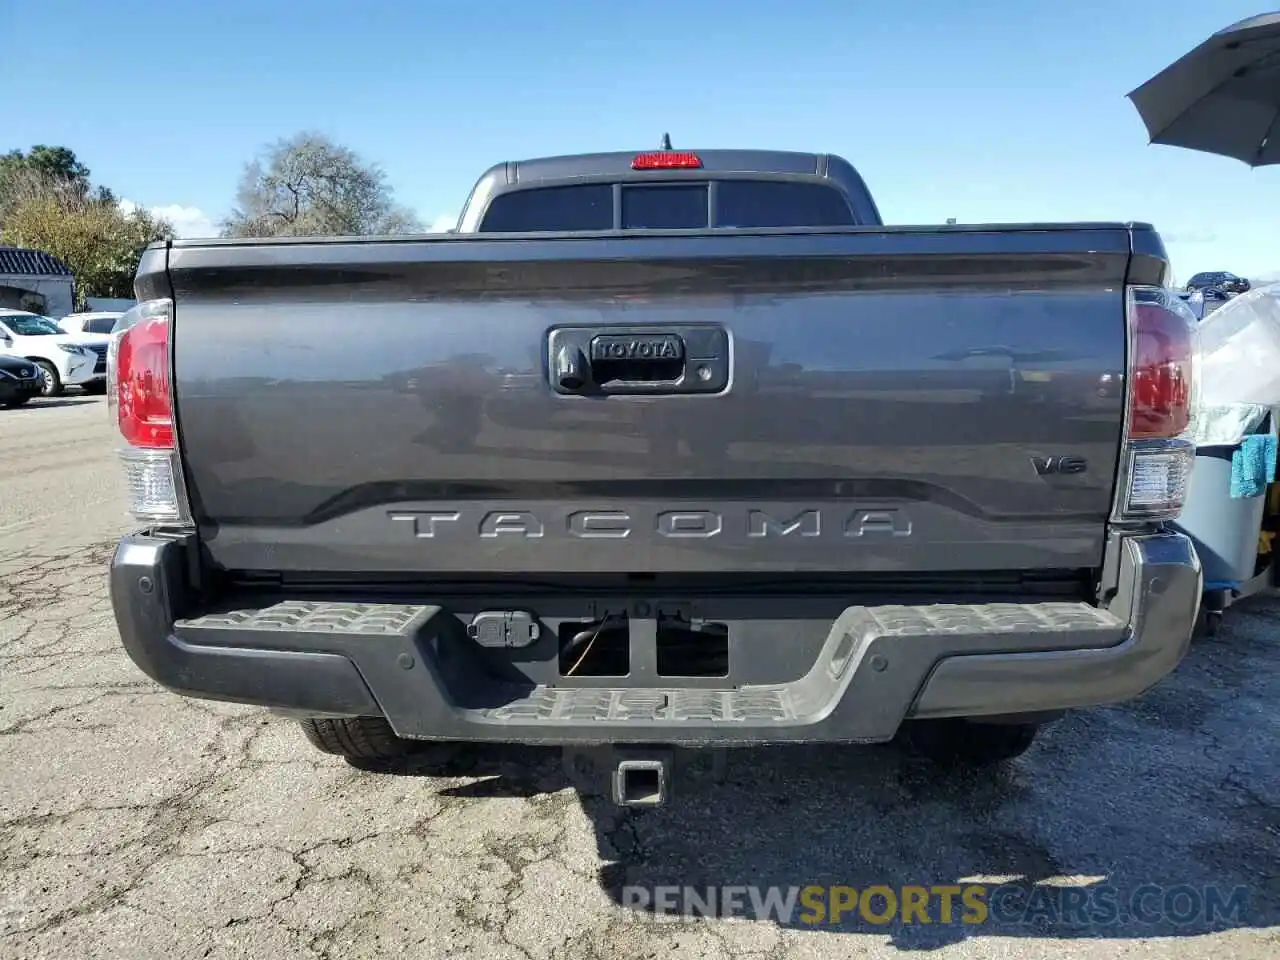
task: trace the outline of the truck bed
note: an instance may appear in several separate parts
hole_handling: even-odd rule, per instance
[[[212,567],[232,571],[364,577],[427,574],[444,577],[707,574],[809,575],[1067,572],[1100,567],[1124,419],[1125,281],[1141,282],[1147,227],[1121,224],[928,228],[673,232],[634,235],[478,236],[271,241],[180,241],[146,256],[137,283],[145,296],[173,296],[174,400],[182,465],[203,555]],[[568,394],[555,389],[551,332],[647,334],[675,330],[721,338],[724,387],[698,393]]]

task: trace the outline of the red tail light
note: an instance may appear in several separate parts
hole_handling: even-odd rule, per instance
[[[701,169],[702,165],[701,159],[695,154],[690,152],[670,151],[660,151],[638,155],[634,158],[631,165],[633,170]]]
[[[1128,429],[1123,447],[1113,515],[1113,521],[1149,523],[1174,520],[1181,514],[1195,460],[1195,444],[1191,438],[1194,407],[1196,400],[1194,361],[1196,350],[1195,321],[1169,291],[1159,287],[1133,286],[1126,290],[1127,323],[1129,338],[1127,373]]]
[[[1183,435],[1190,425],[1192,409],[1193,332],[1188,320],[1161,303],[1145,299],[1141,290],[1130,290],[1130,340],[1129,439],[1172,439]]]
[[[140,301],[117,321],[107,351],[108,408],[125,444],[117,451],[124,471],[130,512],[142,523],[189,528],[193,522],[176,445],[176,435],[171,387],[170,347],[173,313],[172,302],[166,299]]]
[[[127,445],[143,449],[171,449],[174,445],[173,414],[170,379],[169,346],[170,318],[168,309],[147,310],[121,335],[116,349],[115,378],[117,417],[120,432]]]

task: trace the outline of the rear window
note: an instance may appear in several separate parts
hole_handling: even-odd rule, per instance
[[[765,228],[844,226],[856,223],[846,198],[834,187],[810,182],[750,180],[724,180],[715,182],[715,211],[710,210],[708,183],[624,184],[621,189],[621,204],[617,221],[623,229],[701,229],[713,224],[720,227]],[[479,228],[483,232],[604,231],[614,227],[613,188],[610,184],[545,187],[503,194],[494,199]]]
[[[607,184],[549,187],[503,194],[494,199],[485,215],[481,230],[488,232],[578,231],[600,231],[613,229],[613,208],[612,187]]]
[[[838,190],[818,184],[780,181],[721,181],[717,187],[717,227],[763,228],[841,226],[854,225],[854,219],[848,203]]]
[[[623,229],[693,229],[706,228],[708,223],[708,190],[706,184],[689,184],[685,185],[627,185],[622,188],[621,225]]]

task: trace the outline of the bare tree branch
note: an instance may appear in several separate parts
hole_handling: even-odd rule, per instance
[[[424,228],[414,213],[396,204],[382,169],[363,161],[352,151],[319,134],[304,132],[270,145],[261,156],[247,164],[239,185],[235,208],[223,225],[223,236],[269,236],[358,235],[423,232]]]

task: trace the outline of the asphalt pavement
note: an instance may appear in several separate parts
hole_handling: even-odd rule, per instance
[[[184,700],[158,688],[134,668],[120,647],[106,594],[105,569],[116,536],[128,528],[103,400],[72,396],[0,413],[0,958],[484,958],[866,958],[918,953],[943,958],[1278,958],[1280,951],[1280,600],[1265,598],[1231,610],[1218,637],[1199,642],[1175,675],[1130,705],[1079,712],[1049,729],[1024,758],[995,773],[944,773],[888,748],[760,749],[730,754],[723,782],[691,770],[668,807],[637,815],[618,811],[567,786],[555,752],[513,748],[456,752],[381,771],[360,770],[311,749],[290,722],[239,706]],[[929,899],[929,911],[901,921],[908,885]],[[705,906],[718,898],[736,917],[707,917]],[[984,910],[961,910],[961,900],[979,887]],[[953,896],[956,909],[947,923],[939,905]]]

